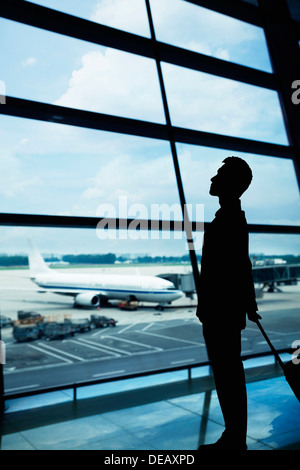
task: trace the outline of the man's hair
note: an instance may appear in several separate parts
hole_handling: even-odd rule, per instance
[[[252,180],[252,173],[251,169],[245,160],[238,157],[231,156],[226,158],[223,162],[226,166],[229,175],[230,183],[235,190],[235,191],[239,198],[248,188]]]

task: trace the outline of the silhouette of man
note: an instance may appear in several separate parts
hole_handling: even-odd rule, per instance
[[[210,195],[219,197],[220,208],[205,232],[204,237],[201,264],[201,272],[198,288],[198,304],[197,315],[203,325],[203,334],[212,368],[218,397],[225,424],[225,430],[219,440],[213,444],[200,446],[198,450],[246,450],[247,412],[247,400],[244,369],[241,357],[241,331],[246,325],[246,314],[250,320],[255,321],[259,318],[252,276],[252,268],[248,251],[248,231],[245,213],[241,209],[240,197],[250,185],[252,178],[252,171],[245,161],[237,157],[228,157],[223,161],[223,165],[211,180]]]

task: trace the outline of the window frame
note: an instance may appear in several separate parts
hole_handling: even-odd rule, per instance
[[[151,37],[147,38],[96,23],[23,0],[2,0],[0,6],[0,17],[63,35],[154,59],[156,63],[166,118],[166,125],[75,109],[8,96],[5,104],[0,105],[0,114],[36,120],[60,123],[81,127],[165,140],[170,142],[181,205],[183,212],[185,199],[175,145],[176,142],[191,144],[289,159],[293,160],[298,183],[300,189],[300,137],[297,131],[300,127],[300,107],[293,106],[291,100],[291,78],[297,79],[297,69],[300,52],[298,41],[300,34],[300,23],[290,17],[285,0],[275,3],[270,0],[259,0],[259,7],[236,0],[183,0],[263,28],[266,35],[269,52],[273,64],[274,72],[270,73],[211,57],[157,41],[155,37],[155,30],[152,20],[149,0],[145,0],[147,8]],[[164,90],[164,83],[160,68],[160,61],[277,91],[280,99],[289,145],[280,145],[233,137],[172,126],[168,113],[167,97]],[[62,216],[0,213],[0,226],[52,227],[95,229],[100,219],[96,217]],[[198,224],[193,221],[183,226],[183,222],[157,220],[146,220],[145,225],[150,230],[163,230],[167,226],[170,231],[187,231],[188,239],[192,232],[197,230]],[[300,226],[249,224],[249,233],[300,234]],[[117,229],[130,229],[132,219],[110,219]],[[195,254],[189,244],[195,282],[198,274],[198,267]],[[3,401],[4,392],[3,387],[2,366],[0,366],[0,402]],[[276,38],[276,31],[279,27],[284,34],[280,35],[281,45]],[[286,47],[291,47],[288,55],[283,53]],[[31,391],[26,394],[32,395],[41,391]],[[204,228],[210,224],[205,221]],[[17,396],[26,396],[21,393]]]

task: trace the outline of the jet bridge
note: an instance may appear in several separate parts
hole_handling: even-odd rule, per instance
[[[268,286],[271,293],[278,285],[288,285],[297,284],[300,277],[300,264],[281,264],[283,265],[278,265],[256,266],[252,268],[252,274],[254,282],[255,283],[263,284],[264,287]]]
[[[277,265],[260,266],[256,266],[252,268],[252,273],[254,284],[263,285],[263,288],[268,286],[269,293],[276,289],[279,290],[276,286],[285,284],[288,285],[296,284],[300,278],[300,264],[287,264]],[[193,294],[195,293],[195,285],[192,271],[184,274],[174,273],[161,274],[157,276],[170,281],[174,284],[176,289],[181,290],[188,297],[193,298]],[[257,298],[262,295],[262,289],[255,288]],[[233,286],[234,284],[234,278],[233,280]]]

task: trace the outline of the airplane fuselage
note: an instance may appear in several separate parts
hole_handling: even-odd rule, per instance
[[[126,300],[133,298],[139,301],[164,303],[168,303],[182,297],[183,293],[175,289],[172,283],[162,278],[149,276],[118,275],[110,274],[92,274],[70,273],[64,273],[52,272],[48,272],[35,275],[32,279],[40,288],[57,293],[76,296],[81,293],[90,293],[96,295],[102,295],[109,299],[115,299]]]

